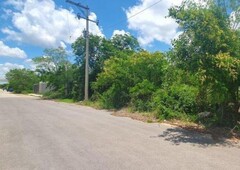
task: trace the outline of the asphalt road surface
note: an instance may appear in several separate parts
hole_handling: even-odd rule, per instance
[[[217,142],[211,139],[210,135],[199,134],[183,130],[182,129],[162,124],[150,124],[126,118],[112,116],[110,112],[96,110],[92,108],[43,100],[37,98],[25,96],[19,96],[0,91],[0,170],[102,170],[149,170],[154,169],[158,170],[173,169],[183,170],[212,169],[221,170],[240,169],[240,149],[239,144],[231,144],[227,142]]]

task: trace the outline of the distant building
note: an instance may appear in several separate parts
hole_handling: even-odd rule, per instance
[[[52,88],[48,87],[46,82],[39,82],[39,83],[34,85],[33,89],[34,93],[38,94],[42,94],[50,91],[51,89]]]

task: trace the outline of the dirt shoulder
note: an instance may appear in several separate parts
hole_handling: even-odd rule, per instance
[[[220,127],[205,128],[205,127],[195,123],[185,122],[184,122],[177,120],[165,121],[167,120],[161,121],[159,121],[149,114],[135,113],[130,112],[126,109],[121,109],[123,110],[116,111],[112,113],[113,116],[124,117],[128,117],[132,119],[137,120],[148,123],[161,123],[173,126],[182,128],[187,130],[205,134],[210,134],[215,141],[226,140],[235,143],[240,143],[240,132],[234,132],[230,131],[233,129]]]

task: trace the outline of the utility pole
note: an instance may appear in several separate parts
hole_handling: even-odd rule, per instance
[[[65,1],[78,7],[79,7],[79,8],[84,10],[85,16],[81,16],[80,14],[77,14],[78,19],[80,19],[82,18],[86,20],[86,30],[85,34],[86,42],[86,50],[85,54],[86,52],[85,61],[85,91],[84,100],[88,100],[89,98],[89,94],[88,96],[89,92],[89,21],[92,22],[96,23],[98,26],[98,21],[96,21],[89,19],[89,8],[88,6],[84,6],[80,3],[75,2],[70,0],[67,0]]]

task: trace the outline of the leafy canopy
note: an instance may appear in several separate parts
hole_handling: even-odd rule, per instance
[[[36,75],[34,71],[29,70],[25,69],[12,69],[14,70],[10,70],[6,75],[6,79],[7,79],[9,83],[9,87],[12,87],[14,91],[14,92],[19,93],[28,92],[32,92],[33,90],[33,85],[36,83],[38,83],[39,79],[37,75]]]

